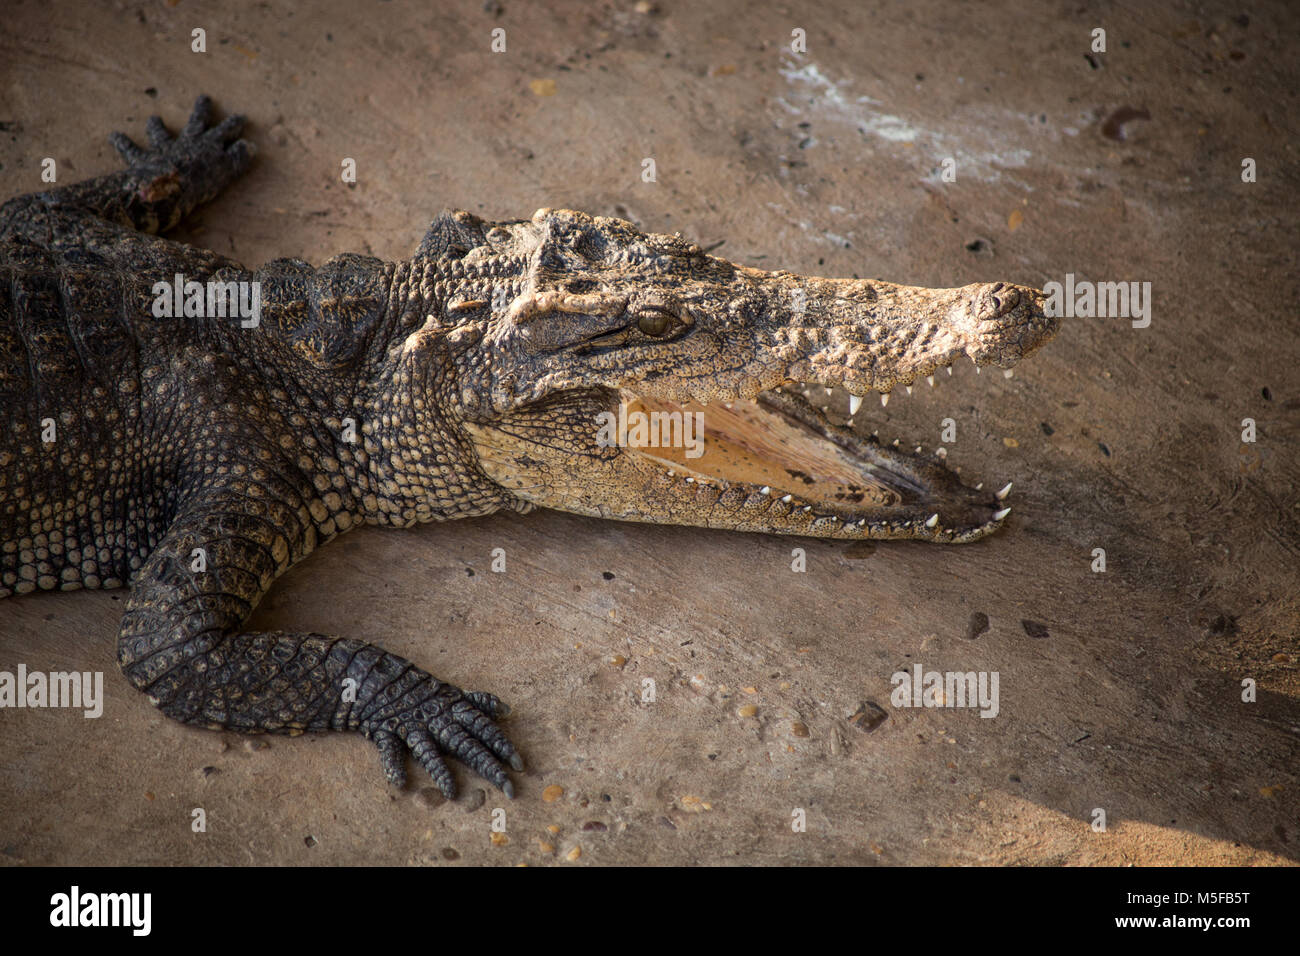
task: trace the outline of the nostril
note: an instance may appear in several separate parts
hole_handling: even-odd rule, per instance
[[[1020,300],[1019,292],[1013,287],[1008,287],[1003,283],[997,283],[991,288],[989,293],[993,306],[993,311],[990,318],[998,318],[1005,315],[1016,307]]]

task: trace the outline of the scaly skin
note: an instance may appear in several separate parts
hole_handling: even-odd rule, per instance
[[[436,219],[412,260],[396,263],[342,255],[319,267],[282,259],[251,272],[228,258],[156,237],[241,175],[254,155],[237,116],[211,126],[211,103],[203,96],[177,138],[151,117],[148,151],[114,133],[126,171],[11,200],[0,212],[0,597],[53,588],[131,587],[118,642],[124,674],[168,715],[186,722],[247,732],[360,731],[376,743],[389,781],[402,784],[408,748],[449,798],[456,790],[443,756],[454,756],[511,795],[506,767],[523,768],[519,756],[494,721],[505,709],[492,695],[464,692],[372,644],[318,634],[245,631],[244,624],[275,578],[328,539],[362,522],[398,526],[542,506],[612,518],[842,538],[917,537],[940,541],[968,541],[997,528],[1006,514],[999,497],[963,486],[938,460],[904,455],[836,425],[785,385],[839,386],[856,396],[912,382],[966,354],[980,364],[1011,365],[1055,333],[1038,291],[999,283],[941,290],[760,272],[711,257],[677,237],[641,233],[627,222],[543,209],[528,220],[492,224],[460,211]],[[712,401],[719,437],[740,443],[739,460],[783,478],[803,450],[830,470],[790,487],[742,481],[711,463],[693,469],[597,440],[597,416],[630,399],[664,407]],[[155,318],[153,284],[184,279],[260,282],[261,324],[247,329],[237,318]]]

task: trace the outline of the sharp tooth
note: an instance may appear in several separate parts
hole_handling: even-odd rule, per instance
[[[951,376],[953,372],[951,365],[946,367],[947,374]]]
[[[762,494],[766,495],[770,494],[770,486],[764,486],[759,490]]]
[[[981,370],[977,364],[975,367],[976,374],[981,374]]]
[[[975,490],[982,490],[982,481],[975,486]]]
[[[861,396],[855,395],[851,395],[849,401],[849,407],[850,415],[856,415],[862,405],[863,399]]]
[[[1012,369],[1007,369],[1003,371],[1004,377],[1008,379],[1012,378],[1014,370]]]
[[[905,386],[907,395],[911,395],[912,393],[912,386],[910,385],[906,385],[908,386]]]
[[[887,393],[881,393],[881,402],[882,406],[887,406],[890,397],[890,393],[886,392]]]
[[[694,483],[695,479],[692,477],[687,476],[684,480],[688,483]]]
[[[931,515],[929,519],[925,523],[927,527],[934,528],[937,524],[939,515],[936,513]]]
[[[832,389],[829,387],[824,387],[824,391],[826,396],[832,396]]]
[[[1001,489],[996,495],[997,499],[1001,500],[1005,499],[1010,492],[1013,484],[1013,482],[1008,482],[1006,486]]]
[[[898,448],[900,443],[899,439],[896,438],[892,443],[893,447]]]
[[[942,458],[946,458],[947,454],[946,448],[940,446],[935,453],[937,457]]]
[[[922,447],[924,446],[919,445],[915,447],[914,452],[919,455],[922,451]]]
[[[934,387],[936,383],[933,374],[927,376],[928,384],[932,387]]]
[[[994,512],[993,520],[998,521],[1002,520],[1010,513],[1011,509],[1010,507]]]
[[[779,500],[784,503],[790,503],[792,500],[792,494],[787,494]]]

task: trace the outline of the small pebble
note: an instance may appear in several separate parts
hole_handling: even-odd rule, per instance
[[[559,799],[565,792],[563,787],[558,785],[550,785],[544,789],[542,796],[543,802],[552,803]]]
[[[884,723],[888,718],[888,713],[878,705],[870,701],[865,701],[860,704],[856,713],[849,718],[851,723],[859,729],[867,733],[872,732]]]
[[[1037,639],[1044,639],[1049,637],[1049,631],[1046,625],[1036,621],[1026,619],[1021,622],[1026,633],[1029,637]]]

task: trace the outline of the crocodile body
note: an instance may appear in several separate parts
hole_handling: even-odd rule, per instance
[[[544,506],[612,518],[853,539],[907,537],[955,543],[996,530],[1007,514],[1000,497],[962,484],[938,459],[903,455],[828,419],[799,395],[804,384],[842,387],[856,413],[862,395],[912,382],[966,354],[978,363],[1012,364],[1055,333],[1038,292],[1001,283],[940,290],[759,272],[708,255],[678,237],[641,233],[628,222],[544,209],[528,220],[493,223],[460,211],[436,218],[412,260],[396,263],[343,254],[320,266],[280,259],[252,271],[223,256],[159,237],[247,169],[254,154],[237,115],[213,125],[209,100],[202,98],[175,138],[156,116],[148,121],[148,150],[114,133],[125,171],[8,201],[0,211],[0,597],[53,589],[130,587],[118,645],[123,673],[169,716],[185,722],[246,732],[361,731],[377,745],[388,780],[401,785],[408,750],[449,797],[456,787],[443,757],[455,757],[512,795],[506,768],[522,769],[520,757],[495,722],[506,709],[493,695],[463,691],[353,636],[246,631],[243,624],[277,577],[329,539],[361,523],[400,526]],[[716,428],[715,450],[700,459],[598,439],[600,414],[623,407],[668,414],[699,410]],[[233,317],[199,293],[212,285],[253,290]]]

